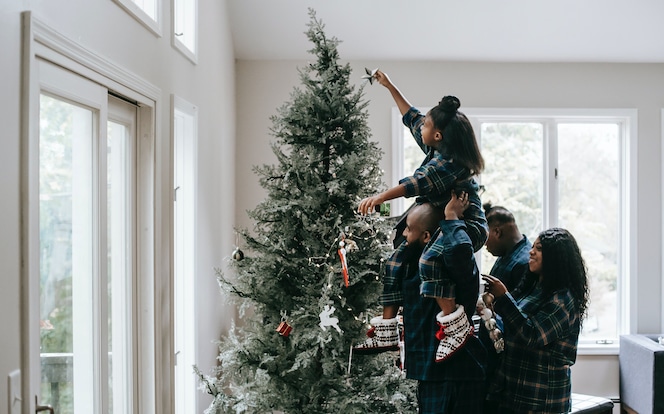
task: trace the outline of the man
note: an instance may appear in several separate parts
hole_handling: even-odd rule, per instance
[[[501,280],[508,290],[512,292],[519,283],[528,269],[529,252],[532,247],[531,242],[520,231],[511,212],[502,206],[492,206],[491,203],[485,203],[484,208],[489,230],[486,246],[487,250],[494,256],[498,257],[491,269],[490,274]],[[487,379],[489,383],[500,362],[500,356],[494,348],[494,344],[484,323],[480,323],[478,336],[487,349],[488,354]],[[491,401],[487,401],[484,412],[497,412],[497,405]],[[502,331],[502,322],[499,317],[495,316],[498,328]]]
[[[512,213],[503,206],[493,206],[489,203],[485,203],[484,208],[489,230],[489,234],[486,243],[487,250],[494,256],[498,257],[489,274],[500,279],[510,292],[518,285],[528,267],[529,253],[532,246],[527,237],[520,232]]]
[[[453,195],[444,212],[444,219],[439,222],[440,229],[436,229],[436,218],[428,227],[430,236],[417,242],[410,228],[412,222],[419,216],[437,216],[437,210],[428,203],[420,205],[408,215],[405,234],[409,244],[420,246],[416,254],[422,251],[425,240],[443,254],[422,263],[418,255],[414,257],[415,271],[407,271],[412,265],[404,259],[404,276],[402,282],[406,377],[418,381],[418,412],[422,414],[479,414],[483,412],[483,397],[486,393],[485,383],[486,351],[478,339],[470,334],[465,344],[442,362],[436,362],[434,356],[441,340],[436,334],[439,328],[436,317],[440,309],[435,299],[421,295],[421,277],[419,273],[426,269],[443,272],[456,280],[456,301],[466,309],[465,318],[469,318],[479,292],[479,272],[475,262],[472,242],[467,233],[464,221],[459,219],[466,206],[459,197]]]

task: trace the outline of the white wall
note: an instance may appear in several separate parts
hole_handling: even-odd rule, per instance
[[[156,103],[161,122],[157,139],[168,144],[171,132],[170,95],[175,94],[199,107],[198,179],[198,217],[196,261],[200,272],[192,278],[198,289],[197,311],[199,335],[199,365],[205,370],[216,365],[217,348],[213,343],[228,326],[228,315],[234,311],[225,305],[212,268],[222,266],[233,247],[234,192],[235,116],[234,58],[230,36],[225,0],[199,0],[199,63],[194,65],[171,47],[170,0],[164,0],[162,37],[157,37],[148,31],[111,0],[64,0],[24,1],[0,0],[0,57],[2,98],[0,102],[0,117],[2,150],[0,154],[0,192],[3,196],[0,206],[0,226],[2,233],[0,240],[0,318],[2,329],[0,337],[0,397],[0,412],[5,412],[7,405],[7,374],[18,367],[22,345],[19,339],[19,163],[21,12],[28,10],[39,20],[91,51],[136,74],[160,89],[162,101]],[[170,164],[168,145],[163,145],[164,150],[157,154],[162,163]],[[202,412],[211,400],[202,392],[196,412]]]
[[[633,275],[637,301],[635,305],[637,325],[632,330],[639,333],[661,332],[662,328],[661,225],[661,140],[660,111],[664,106],[664,64],[529,64],[412,62],[351,62],[353,79],[360,85],[365,66],[371,69],[378,67],[385,71],[414,105],[434,105],[443,95],[452,94],[459,97],[463,107],[637,108],[638,112],[638,202],[637,219],[638,225],[637,274]],[[259,164],[276,162],[269,148],[269,116],[276,114],[276,108],[288,100],[292,88],[300,85],[296,69],[307,62],[279,61],[238,61],[236,65],[238,98],[237,103],[238,123],[236,175],[237,197],[236,222],[241,225],[252,227],[245,211],[252,208],[264,197],[264,193],[250,167]],[[573,369],[573,392],[617,397],[619,393],[617,356],[582,356]],[[391,176],[391,112],[393,101],[386,89],[376,84],[365,88],[365,97],[369,102],[369,122],[374,138],[385,151],[381,164],[385,172],[384,182],[392,184],[396,178]]]

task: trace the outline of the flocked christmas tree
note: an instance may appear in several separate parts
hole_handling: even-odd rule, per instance
[[[404,379],[397,364],[398,354],[390,353],[368,356],[351,356],[351,347],[364,339],[368,320],[379,311],[377,299],[381,289],[380,274],[390,250],[391,223],[380,217],[360,217],[355,213],[360,198],[377,193],[382,185],[378,163],[382,153],[371,140],[362,88],[350,84],[350,66],[339,64],[338,39],[326,37],[323,25],[311,9],[307,35],[314,46],[310,53],[316,56],[316,61],[299,70],[302,86],[294,89],[289,99],[272,118],[273,151],[278,164],[254,168],[268,196],[248,215],[255,223],[254,231],[238,230],[247,248],[247,255],[237,250],[231,262],[235,275],[226,275],[218,270],[219,285],[239,304],[241,319],[219,343],[219,364],[211,376],[198,371],[203,388],[215,398],[206,412],[365,413],[415,412],[414,395],[411,382]]]

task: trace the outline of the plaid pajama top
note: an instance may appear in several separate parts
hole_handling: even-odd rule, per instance
[[[508,252],[504,255],[499,257],[495,262],[491,269],[490,274],[500,279],[507,288],[508,291],[512,291],[519,283],[528,269],[529,251],[533,246],[524,234],[523,238]]]
[[[574,299],[568,290],[559,290],[548,296],[544,296],[540,284],[536,283],[532,287],[512,296],[509,292],[495,301],[495,310],[503,318],[505,347],[501,364],[490,387],[490,396],[517,412],[533,411],[551,413],[567,413],[571,408],[571,387],[570,366],[575,363],[580,329],[580,319]]]
[[[427,201],[436,207],[444,209],[445,205],[449,202],[452,189],[463,189],[469,196],[470,205],[464,213],[464,220],[475,251],[481,249],[486,241],[488,234],[488,227],[478,192],[479,186],[466,167],[456,164],[448,157],[435,151],[434,148],[426,146],[422,141],[421,128],[425,117],[417,108],[411,107],[403,116],[403,124],[409,128],[415,141],[426,156],[420,167],[411,176],[403,178],[398,182],[405,188],[405,198],[418,196],[417,203]]]

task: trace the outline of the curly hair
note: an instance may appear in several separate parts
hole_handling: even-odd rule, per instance
[[[441,145],[441,148],[437,148],[440,152],[450,157],[470,171],[472,175],[480,174],[484,168],[484,160],[482,156],[471,124],[467,117],[462,112],[457,111],[460,106],[460,102],[458,98],[454,96],[445,96],[438,104],[430,110],[428,114],[433,122],[434,127],[440,131],[444,138]]]
[[[561,289],[569,289],[575,300],[581,321],[585,318],[589,299],[589,293],[587,275],[587,269],[576,240],[570,232],[562,228],[553,228],[542,231],[538,236],[542,249],[542,286],[545,293],[550,294]]]

